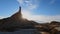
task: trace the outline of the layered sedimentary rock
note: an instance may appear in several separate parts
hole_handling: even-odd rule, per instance
[[[21,7],[19,7],[19,11],[11,16],[12,17],[5,18],[0,20],[0,31],[13,31],[19,28],[23,28],[21,29],[26,28],[34,28],[33,22],[26,19],[23,19],[22,16],[21,11]]]
[[[23,19],[22,16],[21,11],[21,7],[19,7],[19,11],[17,12],[11,16],[7,18],[1,19],[0,20],[0,31],[6,31],[4,32],[8,31],[12,31],[11,32],[16,30],[23,29],[37,29],[37,32],[41,33],[44,34],[42,33],[51,34],[55,34],[59,33],[60,34],[59,31],[60,33],[60,22],[52,21],[51,23],[47,23],[43,24],[45,23],[41,24],[40,24],[34,21],[30,21],[26,19]]]
[[[49,33],[50,34],[60,34],[60,22],[55,21],[51,21],[53,22],[42,24],[36,25],[35,27],[37,28],[38,32],[42,33],[43,32],[48,32],[45,34]]]

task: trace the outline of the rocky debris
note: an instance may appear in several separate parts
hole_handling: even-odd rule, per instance
[[[11,16],[12,17],[5,18],[0,20],[0,31],[13,31],[19,28],[22,29],[27,29],[34,28],[34,22],[32,21],[26,20],[28,19],[23,19],[22,16],[21,11],[21,7],[19,7],[19,11]]]
[[[39,32],[42,34],[51,34],[48,32]]]
[[[35,22],[36,21],[30,21],[26,19],[23,19],[22,16],[21,11],[21,7],[19,7],[19,11],[11,16],[11,17],[6,18],[2,19],[0,19],[0,31],[2,31],[7,32],[5,31],[10,32],[11,32],[21,29],[37,29],[37,33],[38,32],[41,34],[60,34],[60,29],[59,31],[60,27],[60,22],[54,21],[53,21],[50,23],[43,23],[43,24]]]
[[[52,21],[51,23],[48,23],[48,25],[47,24],[39,24],[39,25],[35,25],[36,29],[38,30],[38,32],[40,32],[40,33],[43,32],[43,33],[46,33],[46,34],[49,33],[49,34],[60,34],[60,25],[59,24],[60,24],[60,22],[57,22],[57,21]],[[46,33],[46,32],[48,32]]]

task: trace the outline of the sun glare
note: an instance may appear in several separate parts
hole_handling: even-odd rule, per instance
[[[29,15],[31,15],[29,11],[22,11],[22,17],[28,19],[30,19],[31,16]]]

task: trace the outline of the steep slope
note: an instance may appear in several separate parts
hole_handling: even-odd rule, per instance
[[[21,9],[21,7],[19,7],[19,11],[11,16],[12,17],[5,18],[0,20],[0,30],[3,31],[13,31],[19,28],[23,28],[21,29],[27,28],[25,29],[30,28],[34,28],[33,22],[29,21],[30,20],[24,19],[22,18]]]

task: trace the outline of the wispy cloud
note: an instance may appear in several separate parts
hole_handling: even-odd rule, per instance
[[[23,0],[16,0],[21,4],[25,3],[23,1]]]
[[[29,9],[30,10],[35,9],[39,6],[36,5],[38,4],[37,0],[17,0],[19,3],[21,7],[25,7],[25,9]],[[33,1],[34,1],[34,2],[33,3]]]
[[[60,21],[60,15],[51,16],[45,15],[32,15],[30,11],[23,10],[25,11],[21,12],[23,13],[23,17],[24,17],[29,20],[33,20],[40,23],[42,22],[46,22],[55,21]]]
[[[44,22],[56,21],[60,21],[60,15],[52,16],[40,15],[32,15],[30,10],[36,9],[38,6],[38,0],[17,0],[20,4],[22,7],[23,8],[25,9],[22,10],[23,17],[27,18],[27,19],[36,21],[40,23],[41,21]],[[51,4],[53,4],[57,1],[55,0],[51,0],[50,3]],[[33,3],[33,1],[34,1],[34,2]],[[40,1],[39,0],[39,2],[40,2]],[[24,7],[25,7],[26,8],[24,8]]]
[[[3,19],[5,17],[0,16],[0,19]]]
[[[55,4],[56,0],[51,0],[50,3],[51,4]]]
[[[60,21],[60,15],[52,16],[40,15],[36,15],[32,16],[31,20],[40,21],[46,22],[55,21]]]

